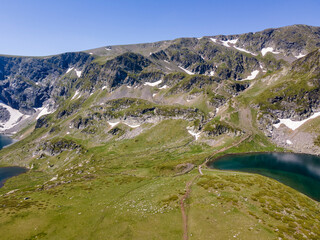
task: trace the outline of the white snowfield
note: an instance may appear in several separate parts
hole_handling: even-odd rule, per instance
[[[248,53],[252,55],[257,56],[257,54],[251,52],[245,49],[238,47],[234,46],[234,48],[240,51]]]
[[[38,108],[40,111],[36,119],[38,119],[42,116],[53,113],[53,111],[50,111],[48,107],[49,106],[44,106],[46,107]]]
[[[21,120],[28,117],[29,116],[27,116],[23,114],[19,111],[15,109],[14,109],[7,105],[1,102],[0,105],[1,106],[5,108],[9,111],[10,115],[10,117],[8,121],[4,123],[0,123],[1,128],[0,129],[1,130],[6,130],[11,128],[18,124]]]
[[[153,93],[152,97],[154,97],[158,94],[155,93]]]
[[[260,62],[260,67],[263,73],[264,72],[268,72],[264,69],[263,68],[263,67]]]
[[[164,62],[169,63],[169,61],[165,60],[164,61]]]
[[[211,38],[209,39],[212,40],[215,44],[217,41],[217,39]]]
[[[320,116],[320,112],[316,112],[318,113],[314,113],[313,115],[306,119],[299,121],[293,121],[290,119],[278,119],[281,121],[278,123],[273,125],[274,127],[279,128],[281,124],[283,124],[287,127],[293,130],[293,131],[300,127],[301,126],[309,120],[313,119],[319,116]]]
[[[158,89],[165,89],[169,87],[166,85],[163,86]]]
[[[119,124],[120,122],[121,121],[115,122],[108,122],[110,121],[107,122],[111,127],[112,128]],[[126,125],[132,128],[136,128],[141,126],[139,124],[133,125],[135,124],[132,125],[128,123],[123,123]]]
[[[112,48],[107,48],[106,46],[105,50],[110,51],[111,49]]]
[[[186,73],[190,75],[194,75],[194,73],[180,66],[179,67],[179,68],[186,72]]]
[[[48,181],[54,181],[58,179],[58,176],[57,175],[55,176]]]
[[[79,79],[81,76],[82,71],[79,71],[75,69],[76,74],[78,77]]]
[[[127,88],[131,89],[132,87],[127,85]]]
[[[77,89],[74,95],[71,100],[80,98],[81,96],[79,91]]]
[[[163,81],[161,80],[151,83],[152,82],[145,82],[144,85],[147,86],[157,86],[158,85]]]
[[[200,136],[201,132],[198,132],[198,133],[191,130],[188,130],[188,133],[196,138],[195,139],[195,141],[196,139],[197,141]]]
[[[214,76],[215,72],[213,71],[212,70],[209,74],[210,76]]]
[[[131,128],[136,128],[141,126],[139,124],[133,125],[127,124],[129,123],[123,123],[126,125],[130,127]]]
[[[74,67],[70,68],[69,67],[66,73],[68,73],[74,69]]]
[[[111,122],[108,121],[108,123],[112,128],[118,124],[121,122],[113,122],[115,123]]]
[[[299,55],[295,56],[295,57],[299,59],[300,58],[307,56],[301,53]]]
[[[286,140],[286,142],[288,145],[292,145],[293,144],[290,140]]]
[[[251,72],[251,75],[244,79],[242,80],[251,80],[255,79],[258,74],[259,74],[259,70],[255,70]]]
[[[103,86],[102,89],[103,90],[107,88],[107,86]]]
[[[264,56],[269,52],[273,53],[274,54],[278,54],[281,52],[273,51],[275,50],[271,47],[266,47],[268,48],[264,48],[261,50],[262,56]]]
[[[229,43],[234,44],[236,44],[238,40],[239,39],[235,39],[231,40],[227,40],[225,41],[221,40],[222,44],[227,47],[230,47]]]

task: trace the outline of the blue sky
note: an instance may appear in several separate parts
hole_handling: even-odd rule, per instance
[[[283,26],[295,24],[306,24],[320,27],[320,0],[254,0],[242,1],[230,0],[226,1],[204,0],[191,1],[187,0],[117,0],[111,1],[103,0],[0,0],[0,54],[33,55],[41,56],[70,51],[79,51],[107,45],[125,44],[157,41],[185,37],[198,37],[208,35],[229,34],[251,32],[262,30],[266,28]]]

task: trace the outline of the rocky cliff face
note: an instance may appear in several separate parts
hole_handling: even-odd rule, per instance
[[[92,61],[92,57],[90,55],[83,53],[66,53],[56,56],[43,58],[23,57],[0,57],[0,100],[13,108],[18,109],[22,112],[29,114],[34,112],[33,108],[38,108],[42,107],[44,102],[51,98],[56,98],[64,95],[68,92],[63,85],[65,84],[63,80],[71,82],[73,77],[67,78],[65,77],[67,70],[71,68],[82,70],[88,62]]]

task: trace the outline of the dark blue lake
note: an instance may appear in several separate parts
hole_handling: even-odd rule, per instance
[[[247,172],[260,174],[277,180],[301,192],[318,201],[320,201],[320,157],[306,154],[282,153],[257,153],[253,154],[227,155],[214,161],[209,163],[209,167],[222,170],[229,170]]]
[[[9,137],[2,135],[0,135],[0,149],[1,149],[6,146],[14,142],[13,141],[10,137]]]
[[[24,173],[28,170],[26,168],[18,167],[4,167],[0,168],[0,188],[1,188],[6,180],[11,177],[16,176],[20,174]],[[0,149],[12,143],[13,141],[12,139],[6,136],[0,135]]]
[[[10,178],[21,174],[27,172],[27,170],[26,168],[18,167],[3,167],[1,168],[0,169],[0,188],[1,188],[6,180]]]

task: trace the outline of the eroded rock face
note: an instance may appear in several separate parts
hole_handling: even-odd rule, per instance
[[[33,108],[42,107],[44,102],[51,98],[67,94],[67,92],[60,81],[69,68],[80,69],[84,68],[85,65],[93,59],[89,54],[81,53],[66,53],[57,56],[41,58],[23,57],[0,57],[0,100],[13,108],[18,109],[22,112],[28,114],[33,114]]]
[[[81,145],[78,144],[71,140],[61,138],[53,140],[44,142],[40,147],[38,150],[38,151],[43,152],[51,156],[53,156],[58,155],[64,151],[71,150],[76,150],[79,152],[83,151],[84,150]]]

